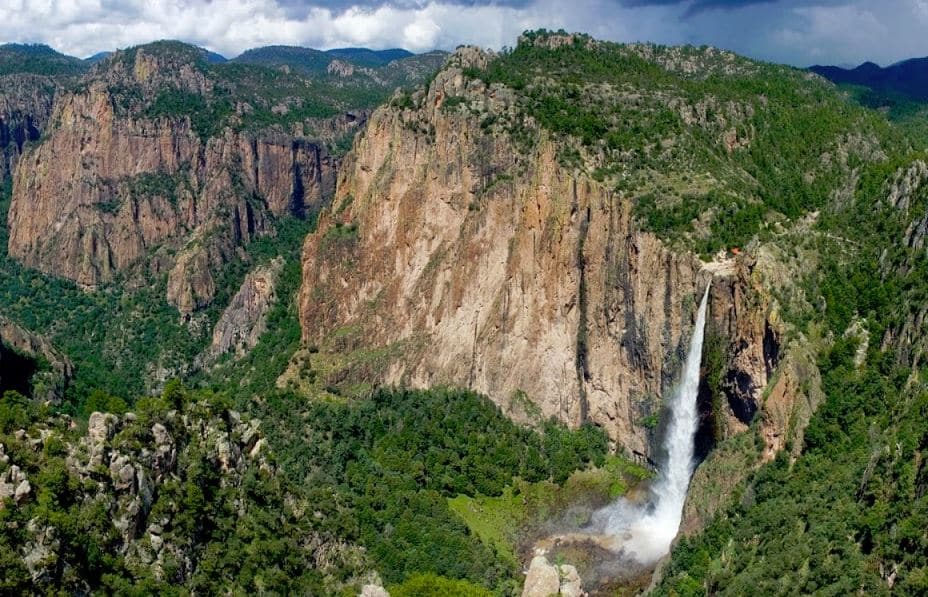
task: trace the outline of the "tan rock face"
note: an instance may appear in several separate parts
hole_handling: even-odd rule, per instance
[[[109,281],[160,246],[181,250],[172,274],[170,300],[186,313],[211,301],[214,290],[208,268],[228,258],[237,247],[272,229],[273,218],[287,214],[303,216],[331,196],[335,180],[335,162],[319,144],[282,134],[251,135],[227,129],[213,137],[201,139],[186,116],[155,116],[125,103],[125,86],[155,98],[167,88],[189,93],[210,93],[212,82],[189,64],[162,63],[165,59],[137,50],[133,59],[113,60],[106,69],[88,76],[77,90],[58,99],[43,143],[25,153],[16,172],[10,216],[10,255],[27,265],[90,287]]]
[[[359,597],[389,597],[389,593],[382,586],[373,584],[368,584],[363,586]]]
[[[270,307],[275,303],[277,281],[284,263],[283,258],[278,258],[266,265],[260,266],[248,274],[231,302],[220,317],[213,331],[212,342],[203,360],[209,363],[225,353],[232,353],[237,357],[242,357],[256,345],[261,336],[266,330],[266,317]]]
[[[725,369],[722,380],[722,388],[732,415],[727,424],[727,436],[745,430],[761,405],[761,394],[766,387],[780,359],[780,338],[781,332],[771,311],[770,300],[759,279],[754,274],[755,260],[746,254],[733,262],[733,269],[725,275],[717,277],[713,284],[711,310],[713,331],[726,339],[725,358]]]
[[[537,556],[531,562],[524,585],[523,593],[523,597],[549,597],[553,595],[559,595],[560,591],[560,577],[558,569],[554,566],[549,564],[547,560],[542,556]]]
[[[640,420],[657,411],[679,372],[697,304],[694,298],[710,278],[694,255],[670,253],[655,236],[638,231],[631,217],[631,203],[559,164],[553,140],[542,141],[530,155],[521,155],[504,133],[482,130],[478,116],[442,107],[448,97],[460,97],[491,110],[507,110],[507,90],[464,79],[459,69],[449,68],[438,75],[417,111],[386,108],[376,111],[346,162],[335,202],[305,246],[301,312],[305,343],[323,346],[335,335],[355,341],[344,348],[395,347],[376,381],[424,386],[447,384],[468,386],[486,394],[512,414],[513,396],[525,394],[545,418],[553,416],[574,426],[587,419],[604,427],[622,446],[642,457],[650,456],[652,437]],[[335,334],[341,330],[361,330],[355,335]]]
[[[723,398],[703,404],[706,428],[722,420],[710,441],[719,441],[743,431],[762,406],[763,394],[781,358],[780,329],[763,279],[750,256],[707,265],[691,253],[670,251],[657,237],[638,228],[632,216],[632,200],[613,193],[558,158],[559,141],[542,132],[528,150],[504,130],[485,125],[488,114],[512,113],[513,91],[462,76],[464,67],[484,64],[491,57],[469,47],[459,50],[429,88],[412,98],[419,108],[386,107],[375,112],[342,167],[335,201],[304,246],[301,318],[305,344],[344,353],[376,352],[379,366],[348,366],[331,377],[336,381],[368,381],[424,387],[446,384],[469,387],[487,395],[513,418],[528,422],[552,416],[572,426],[588,420],[603,427],[622,449],[642,460],[658,461],[658,432],[651,424],[680,374],[701,291],[711,279],[711,332],[721,340]],[[781,417],[769,416],[771,428],[787,433]],[[797,396],[789,391],[784,401],[791,405]]]
[[[569,564],[553,565],[542,554],[533,558],[527,571],[523,589],[522,597],[556,597],[560,595],[570,597],[584,597],[588,594],[582,589],[582,581],[575,567]]]
[[[784,342],[784,325],[778,315],[776,301],[771,297],[770,288],[786,288],[791,282],[783,277],[795,279],[795,271],[787,271],[770,247],[759,247],[755,256],[745,254],[730,262],[730,266],[719,272],[713,286],[708,334],[723,337],[720,404],[710,404],[700,395],[702,411],[712,435],[713,450],[695,472],[686,501],[681,530],[686,535],[693,535],[722,508],[730,502],[732,492],[758,465],[773,459],[783,449],[795,458],[801,449],[805,429],[814,411],[824,398],[814,349],[801,334],[788,342]],[[753,418],[757,418],[757,435],[747,426]],[[722,410],[712,413],[713,406]]]

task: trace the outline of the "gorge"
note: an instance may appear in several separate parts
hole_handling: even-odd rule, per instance
[[[928,141],[914,124],[890,120],[814,74],[712,48],[610,43],[585,35],[540,30],[499,53],[466,45],[447,55],[267,47],[224,62],[186,43],[159,42],[117,52],[93,64],[0,75],[0,121],[4,184],[0,190],[0,580],[0,592],[128,592],[443,595],[596,594],[919,593],[928,577],[925,355]]]

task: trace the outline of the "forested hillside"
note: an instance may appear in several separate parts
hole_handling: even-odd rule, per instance
[[[804,251],[817,254],[821,265],[800,280],[805,295],[823,297],[817,309],[789,313],[799,333],[824,340],[818,359],[826,399],[808,425],[801,453],[792,458],[784,452],[735,489],[729,506],[699,535],[682,541],[667,568],[659,594],[741,594],[746,591],[816,593],[923,594],[928,588],[928,470],[926,466],[928,397],[923,361],[925,348],[923,320],[928,287],[921,227],[928,206],[925,202],[925,165],[922,154],[909,154],[864,169],[850,196],[829,210],[799,239]]]
[[[926,409],[928,390],[922,369],[928,273],[924,268],[925,173],[923,132],[904,118],[898,127],[842,97],[839,91],[798,71],[687,49],[595,47],[574,46],[549,50],[525,44],[493,63],[481,77],[526,90],[526,111],[551,130],[572,135],[603,164],[593,175],[617,181],[617,190],[639,194],[635,206],[642,223],[672,242],[680,242],[704,254],[731,247],[744,247],[754,255],[774,250],[795,254],[799,264],[789,283],[778,289],[788,332],[816,348],[825,400],[811,420],[799,454],[780,453],[734,489],[729,504],[701,533],[683,540],[665,569],[657,594],[829,593],[919,594],[928,590],[928,486]],[[721,151],[697,140],[665,109],[677,95],[701,99],[726,142]],[[660,184],[662,171],[695,178],[704,170],[712,171],[711,190],[701,195]],[[622,95],[599,92],[598,85],[656,90],[657,105],[641,98],[615,109],[609,102]],[[640,52],[664,66],[639,58]],[[547,83],[531,85],[543,74]],[[761,434],[756,423],[748,433]]]
[[[0,48],[0,76],[12,74],[28,74],[52,76],[74,76],[82,74],[90,67],[82,60],[62,54],[45,45],[39,44],[2,44]]]

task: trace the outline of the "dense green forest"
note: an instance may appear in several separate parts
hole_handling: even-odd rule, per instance
[[[55,527],[57,568],[37,586],[151,592],[217,592],[231,589],[322,594],[364,568],[367,558],[402,595],[450,587],[475,593],[511,594],[518,589],[519,568],[503,563],[451,512],[446,498],[458,495],[498,495],[516,478],[563,482],[572,471],[603,463],[608,447],[604,433],[588,426],[573,432],[552,423],[540,433],[515,425],[484,397],[464,391],[376,391],[369,400],[352,404],[310,403],[290,393],[269,392],[253,410],[264,420],[273,464],[282,474],[251,465],[237,474],[219,472],[211,438],[238,420],[229,397],[206,390],[190,391],[171,381],[159,397],[137,400],[125,425],[110,442],[111,449],[143,462],[152,449],[153,425],[164,425],[178,443],[178,466],[172,480],[160,484],[146,510],[147,521],[165,520],[159,539],[178,547],[193,563],[191,576],[162,567],[162,581],[133,557],[118,555],[124,543],[112,517],[114,504],[95,488],[109,478],[109,470],[95,471],[89,464],[80,477],[65,465],[66,447],[80,433],[46,407],[40,407],[13,391],[0,398],[0,440],[8,460],[0,464],[0,474],[14,461],[29,476],[37,499],[17,508],[0,509],[0,574],[5,592],[27,590],[31,582],[16,549],[27,540],[29,524]],[[366,552],[319,570],[302,538],[312,536],[360,544]],[[128,408],[120,399],[97,393],[92,406],[122,414]],[[13,431],[35,429],[40,423],[46,434],[37,447]],[[313,510],[314,516],[295,515],[296,508]],[[207,425],[205,435],[196,425]]]
[[[79,476],[65,458],[87,459],[87,454],[68,454],[66,446],[76,438],[66,419],[58,418],[14,392],[7,392],[0,401],[0,441],[8,458],[0,466],[2,472],[12,460],[29,476],[35,498],[19,506],[0,508],[0,591],[10,594],[63,590],[70,593],[88,590],[125,594],[168,594],[211,593],[232,588],[284,593],[319,594],[325,591],[323,577],[303,539],[323,532],[319,518],[298,516],[284,500],[292,493],[283,478],[253,465],[234,477],[219,472],[209,435],[202,435],[174,414],[179,412],[217,430],[232,427],[233,419],[223,398],[209,393],[189,393],[178,384],[169,384],[162,396],[137,401],[133,416],[112,440],[109,448],[125,455],[141,472],[152,447],[152,425],[163,425],[180,454],[175,474],[161,483],[142,507],[148,521],[161,521],[160,540],[177,548],[160,562],[161,580],[155,579],[154,570],[125,542],[114,517],[127,490],[106,485],[110,475],[105,466],[97,471],[88,463]],[[53,558],[42,577],[31,577],[19,554],[21,549],[38,549],[38,557]],[[30,543],[33,528],[54,528],[54,542],[39,548]],[[13,430],[34,428],[39,422],[46,439],[34,447],[29,436],[18,437]],[[191,575],[182,575],[185,559],[196,563]],[[149,472],[157,475],[157,461]],[[337,576],[353,570],[331,572]]]
[[[62,54],[44,44],[18,44],[12,43],[0,45],[0,76],[17,73],[24,73],[51,76],[76,76],[84,73],[89,69],[89,65],[80,59]]]
[[[366,546],[387,583],[397,583],[421,571],[463,580],[507,593],[518,586],[519,570],[501,562],[490,547],[481,543],[450,510],[446,498],[461,495],[499,495],[517,477],[530,481],[549,479],[561,483],[575,470],[594,464],[602,465],[609,445],[602,431],[588,426],[575,431],[550,423],[539,433],[512,423],[487,399],[470,392],[437,389],[430,391],[376,390],[369,399],[347,404],[319,402],[307,404],[298,396],[282,392],[265,397],[257,411],[262,419],[276,422],[267,434],[290,481],[314,491],[334,491],[351,511],[339,533]]]

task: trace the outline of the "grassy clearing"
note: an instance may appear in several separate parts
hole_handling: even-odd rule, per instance
[[[648,470],[615,456],[610,456],[602,467],[575,472],[562,486],[549,481],[532,483],[519,480],[497,497],[459,495],[448,499],[449,506],[484,544],[493,549],[505,563],[518,566],[520,547],[543,526],[545,522],[569,516],[569,508],[576,505],[595,507],[623,495],[635,484],[648,477]]]

